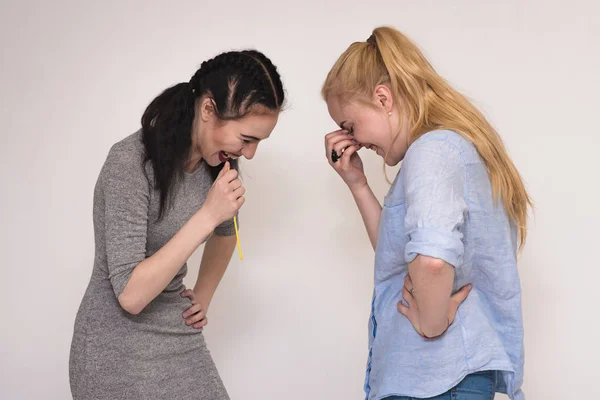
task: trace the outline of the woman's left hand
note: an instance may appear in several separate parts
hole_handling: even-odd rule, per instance
[[[423,333],[420,327],[420,318],[418,304],[412,291],[413,287],[412,281],[408,273],[404,281],[404,286],[402,291],[402,295],[408,306],[406,306],[400,301],[397,306],[399,312],[405,316],[411,323],[418,334],[427,338]],[[450,326],[454,320],[458,307],[467,297],[472,287],[470,284],[463,287],[453,295],[450,297],[450,301],[448,313],[448,326]]]
[[[185,297],[189,298],[192,304],[190,308],[184,312],[182,316],[185,320],[186,325],[191,326],[196,329],[199,329],[203,327],[207,324],[206,312],[201,305],[196,299],[195,292],[194,294],[193,290],[188,289],[181,292],[181,297]]]

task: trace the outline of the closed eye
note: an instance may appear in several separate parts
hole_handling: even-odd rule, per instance
[[[245,143],[258,142],[262,139],[257,138],[257,137],[241,134],[241,137],[244,142]]]

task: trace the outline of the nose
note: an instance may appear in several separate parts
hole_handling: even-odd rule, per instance
[[[255,155],[258,145],[258,143],[252,143],[245,145],[242,149],[242,154],[246,159],[251,160]]]

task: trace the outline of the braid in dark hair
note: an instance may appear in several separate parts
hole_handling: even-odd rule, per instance
[[[242,52],[254,58],[263,68],[265,74],[263,77],[267,78],[270,84],[271,88],[274,98],[275,103],[281,107],[284,100],[285,95],[283,87],[276,66],[264,54],[254,50],[247,50]]]
[[[160,193],[160,208],[159,217],[163,216],[173,192],[173,188],[181,179],[192,142],[191,138],[195,113],[195,104],[197,99],[208,96],[213,100],[217,117],[223,121],[240,119],[256,110],[257,105],[271,111],[280,110],[284,104],[284,91],[280,76],[276,68],[264,54],[255,50],[240,51],[223,53],[203,63],[188,83],[180,83],[167,89],[152,101],[141,118],[145,158],[144,162],[150,162],[153,168],[155,184]],[[210,167],[211,175],[214,181],[223,166]],[[237,160],[230,160],[232,168],[238,169]]]

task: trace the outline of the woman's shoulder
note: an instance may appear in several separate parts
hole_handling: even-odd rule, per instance
[[[108,154],[108,158],[138,158],[144,155],[144,146],[142,140],[142,134],[140,130],[132,134],[113,144],[110,149]]]
[[[412,145],[418,144],[422,145],[422,144],[434,142],[447,143],[448,145],[456,147],[458,149],[471,144],[469,140],[457,132],[453,130],[443,129],[436,130],[430,131],[420,136]]]
[[[406,155],[408,159],[411,152],[413,157],[418,156],[419,154],[431,157],[437,154],[442,158],[447,159],[453,155],[457,155],[457,159],[461,159],[466,163],[478,162],[477,152],[471,141],[459,133],[453,130],[441,129],[431,131],[424,134],[414,141],[414,142],[409,148]]]
[[[142,141],[141,130],[132,134],[113,144],[109,150],[101,173],[105,175],[118,174],[127,174],[133,177],[142,177],[147,178],[149,172],[149,163],[145,163],[145,154],[144,145]]]

